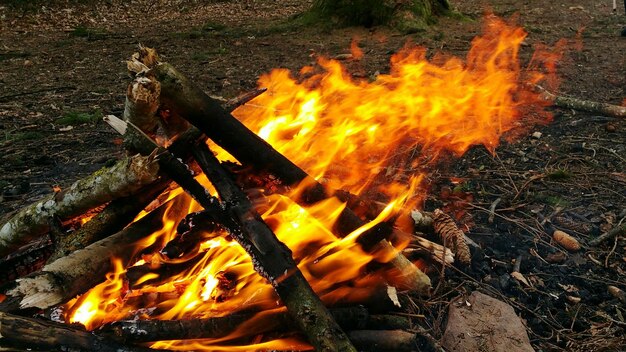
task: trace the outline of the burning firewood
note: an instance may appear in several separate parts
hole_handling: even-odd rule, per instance
[[[118,321],[104,326],[96,331],[97,335],[109,337],[123,343],[135,343],[165,340],[199,339],[206,338],[220,338],[233,335],[237,330],[237,335],[242,335],[249,331],[258,334],[270,332],[276,330],[284,330],[289,331],[295,323],[291,317],[282,309],[254,313],[239,313],[221,317],[201,319],[175,320],[136,320]],[[364,329],[381,330],[410,329],[409,320],[405,317],[390,315],[371,315],[365,307],[356,306],[340,308],[330,308],[329,310],[336,322],[345,330],[360,330]]]
[[[0,257],[14,252],[17,247],[26,243],[31,239],[48,232],[50,219],[57,218],[63,221],[83,214],[92,208],[111,201],[103,210],[92,218],[78,230],[55,238],[45,249],[39,252],[38,260],[50,263],[63,256],[119,231],[125,226],[151,201],[164,189],[169,181],[158,174],[158,168],[155,162],[147,163],[140,155],[120,160],[114,167],[100,169],[91,176],[78,181],[70,187],[70,191],[50,196],[27,207],[10,219],[0,229]],[[158,97],[143,85],[134,81],[128,86],[131,96],[127,98],[125,113],[126,117],[140,124],[150,124],[150,118],[132,117],[139,113],[154,117],[154,106],[158,101]],[[174,153],[182,157],[188,154],[187,145],[201,137],[203,133],[192,127],[187,132],[180,134],[169,148]],[[228,101],[223,105],[227,111],[231,111],[266,91],[258,88]],[[23,276],[42,267],[30,265],[27,272],[22,271],[17,276]],[[97,192],[107,192],[108,186],[113,193],[101,195]],[[7,239],[12,239],[9,248],[6,244]],[[157,85],[153,84],[149,86],[156,90]]]
[[[33,348],[40,348],[54,350],[116,352],[141,352],[158,351],[153,349],[136,346],[127,346],[103,337],[97,336],[91,333],[81,329],[63,324],[31,318],[22,317],[0,312],[0,347],[22,347],[30,350]]]
[[[19,298],[20,308],[36,307],[41,309],[45,309],[64,302],[86,291],[102,281],[107,273],[111,270],[111,257],[119,258],[124,266],[129,263],[134,254],[132,249],[136,241],[152,233],[161,227],[160,220],[168,208],[167,203],[121,231],[45,266],[41,271],[24,278],[17,280],[17,286],[7,293],[10,297]]]
[[[336,351],[350,351],[354,350],[349,341],[313,291],[291,257],[291,251],[276,238],[273,233],[255,212],[243,192],[234,184],[204,143],[193,148],[194,155],[222,198],[223,205],[209,194],[207,190],[195,180],[187,167],[170,153],[153,142],[144,134],[138,131],[131,147],[145,154],[158,154],[157,162],[162,170],[177,183],[201,205],[206,209],[223,206],[229,215],[221,221],[232,235],[251,256],[256,270],[271,283],[278,295],[311,343],[320,350]]]

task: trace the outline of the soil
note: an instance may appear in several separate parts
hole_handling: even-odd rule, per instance
[[[389,70],[389,56],[408,40],[433,50],[463,56],[472,38],[480,32],[480,19],[487,7],[501,17],[514,17],[529,33],[521,55],[527,61],[535,44],[554,45],[564,37],[573,43],[557,67],[561,94],[621,105],[626,95],[626,38],[619,36],[626,23],[623,7],[613,14],[610,1],[491,0],[487,2],[451,1],[467,19],[442,18],[427,31],[407,34],[384,28],[335,28],[325,25],[301,27],[288,20],[310,7],[310,0],[181,1],[106,1],[9,2],[0,6],[0,218],[53,191],[54,186],[63,188],[124,154],[117,135],[99,120],[102,114],[121,114],[129,80],[123,60],[136,50],[138,42],[158,49],[163,58],[197,81],[210,94],[227,99],[255,88],[258,76],[278,66],[295,70],[313,63],[318,55],[331,56],[348,53],[351,40],[356,37],[365,53],[361,74],[368,76]],[[539,132],[500,146],[494,155],[479,146],[430,176],[431,189],[425,208],[444,207],[461,212],[460,223],[473,224],[466,234],[477,243],[471,268],[446,268],[443,275],[434,274],[436,290],[431,300],[417,301],[413,311],[424,316],[415,320],[437,338],[443,335],[447,305],[452,299],[478,289],[512,305],[526,323],[533,347],[538,350],[622,350],[626,344],[626,303],[608,293],[608,284],[626,290],[626,237],[616,237],[596,247],[587,246],[589,240],[615,226],[626,217],[626,119],[553,108],[554,121],[530,132]],[[570,253],[551,239],[555,228],[568,232],[581,242],[584,249]],[[515,261],[528,284],[511,277]]]

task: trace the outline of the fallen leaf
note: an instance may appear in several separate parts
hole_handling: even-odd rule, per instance
[[[532,287],[532,286],[529,282],[524,276],[524,275],[519,272],[515,271],[511,273],[511,275],[512,277],[526,285],[528,287]]]
[[[580,297],[571,296],[567,295],[566,298],[570,303],[575,304],[580,303],[581,299]]]

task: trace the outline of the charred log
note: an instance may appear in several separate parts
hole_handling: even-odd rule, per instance
[[[321,302],[297,267],[288,247],[279,241],[269,227],[264,223],[259,214],[255,212],[250,202],[204,143],[193,148],[194,156],[204,172],[215,187],[230,217],[224,225],[228,228],[230,233],[250,255],[257,271],[270,282],[295,322],[305,334],[310,342],[318,351],[353,351],[354,348],[341,329]]]
[[[0,346],[7,346],[20,348],[24,348],[30,350],[34,347],[53,350],[82,351],[119,352],[141,352],[156,351],[149,348],[134,346],[126,346],[119,343],[93,334],[79,328],[53,322],[17,316],[0,312]]]
[[[105,325],[96,331],[97,335],[109,337],[123,343],[136,343],[166,340],[201,339],[206,338],[222,338],[230,335],[235,337],[234,331],[246,331],[252,334],[261,334],[276,330],[289,331],[294,324],[292,318],[283,311],[278,312],[246,313],[233,314],[228,316],[202,319],[174,320],[143,320],[119,321]],[[330,308],[329,310],[336,322],[345,330],[359,330],[363,329],[382,330],[410,329],[408,318],[390,315],[371,315],[365,307],[355,306],[356,307]]]

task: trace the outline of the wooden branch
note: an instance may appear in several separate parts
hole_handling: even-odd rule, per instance
[[[80,228],[72,233],[64,235],[56,240],[54,244],[54,251],[46,263],[50,263],[73,252],[120,231],[131,222],[141,210],[142,210],[162,192],[167,187],[167,182],[161,181],[149,186],[143,191],[133,196],[120,198],[113,201],[109,204],[98,214],[91,219]]]
[[[232,221],[223,222],[225,226],[233,237],[238,241],[251,257],[256,270],[271,283],[293,320],[305,334],[312,345],[319,351],[356,351],[346,336],[319,299],[297,267],[288,247],[279,241],[271,230],[254,210],[250,202],[205,144],[201,144],[192,149],[195,158],[205,174],[212,183],[220,196]]]
[[[304,171],[278,152],[270,145],[251,131],[222,108],[217,101],[212,99],[169,64],[163,63],[153,67],[151,71],[161,84],[161,103],[188,120],[243,164],[252,166],[259,170],[265,170],[277,176],[288,185],[296,185],[304,181],[309,187],[294,200],[303,206],[307,206],[329,197],[334,192],[329,192],[318,182],[312,178]],[[375,250],[381,252],[381,257],[388,261],[399,270],[397,277],[403,287],[412,289],[422,294],[428,294],[430,287],[430,279],[386,241],[381,241],[379,245],[375,246]],[[345,208],[337,222],[339,226],[334,230],[337,235],[344,236],[366,224],[348,208]],[[359,237],[359,243],[371,243],[372,239],[381,236],[375,231],[366,231]]]
[[[250,336],[280,330],[291,331],[295,323],[287,312],[281,309],[277,311],[266,311],[258,313],[241,313],[220,317],[201,319],[175,320],[144,320],[118,321],[103,326],[95,332],[97,335],[111,338],[122,343],[135,343],[150,342],[162,340],[177,340],[210,338],[214,339],[226,337],[240,330],[244,335],[239,335],[235,337]],[[385,329],[385,319],[380,316],[372,315],[363,307],[356,306],[343,308],[333,308],[329,309],[333,317],[343,329],[362,329],[368,326],[372,326],[377,322],[382,322],[376,329]]]
[[[155,232],[162,226],[161,220],[170,203],[168,202],[118,233],[108,237],[45,266],[41,271],[17,280],[17,286],[8,292],[8,296],[21,298],[20,303],[21,308],[35,307],[45,309],[64,302],[86,291],[104,280],[105,276],[111,269],[111,257],[119,258],[126,267],[136,253],[133,249],[136,241]]]
[[[5,256],[36,237],[48,231],[50,219],[54,217],[64,220],[80,215],[95,207],[106,203],[114,199],[134,194],[144,186],[153,182],[158,178],[158,167],[152,158],[137,155],[132,157],[124,158],[111,167],[101,169],[90,176],[76,182],[69,188],[41,200],[24,208],[5,223],[0,229],[0,257]]]
[[[223,105],[223,109],[229,112],[231,112],[262,94],[267,91],[267,88],[256,89],[245,93],[241,95],[227,101]]]
[[[621,234],[626,234],[626,221],[623,221],[625,222],[615,227],[594,239],[590,241],[589,240],[589,245],[593,246],[597,246],[603,242],[607,240],[615,237]]]
[[[557,95],[548,91],[544,88],[536,84],[535,88],[541,93],[541,97],[546,100],[551,102],[555,106],[563,108],[572,109],[602,114],[604,115],[618,117],[626,117],[626,106],[622,106],[599,102],[584,100],[572,97],[562,96]]]
[[[5,345],[9,344],[13,347],[21,347],[30,349],[35,348],[50,348],[51,350],[78,351],[121,352],[140,352],[157,351],[149,348],[134,346],[125,346],[119,343],[93,334],[75,327],[53,322],[18,316],[0,312],[0,345]]]

